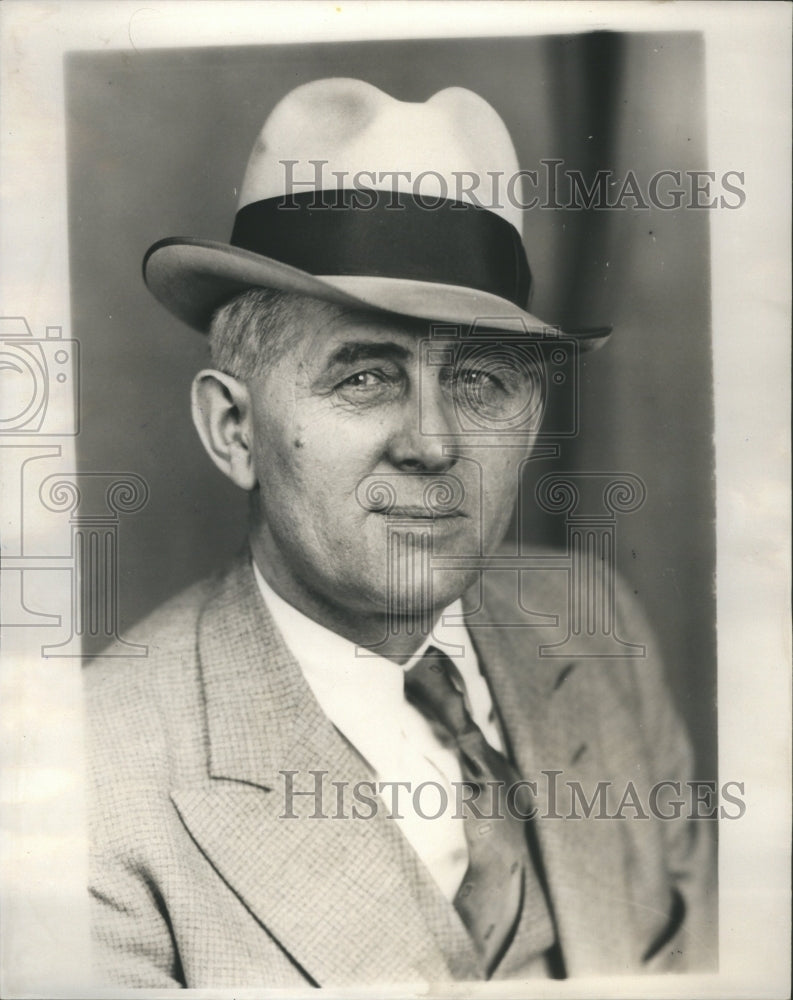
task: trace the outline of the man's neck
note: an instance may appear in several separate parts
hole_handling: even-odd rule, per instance
[[[253,542],[251,546],[255,564],[266,583],[280,598],[314,621],[351,642],[399,664],[405,664],[420,647],[432,630],[443,609],[423,609],[415,614],[397,618],[380,609],[368,613],[358,610],[350,612],[322,600],[320,596],[302,587],[295,586],[289,575],[275,573],[272,562],[266,561]]]

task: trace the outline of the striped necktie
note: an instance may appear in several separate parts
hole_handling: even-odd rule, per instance
[[[441,741],[456,752],[467,792],[463,807],[469,866],[454,900],[454,904],[474,943],[489,978],[509,946],[524,905],[533,907],[534,939],[545,947],[552,943],[553,931],[544,897],[529,854],[524,823],[515,809],[508,809],[507,790],[520,781],[519,775],[505,757],[490,745],[468,711],[465,702],[463,679],[450,658],[432,646],[405,675],[405,696],[429,721]]]

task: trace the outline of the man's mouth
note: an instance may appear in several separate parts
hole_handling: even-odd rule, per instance
[[[464,508],[467,499],[465,486],[458,477],[448,473],[443,475],[408,475],[392,473],[366,475],[356,486],[356,498],[363,508],[369,512],[395,519],[430,522],[448,522],[468,518]]]
[[[448,512],[433,510],[424,505],[396,505],[370,509],[371,512],[397,519],[406,519],[432,521],[465,517],[468,515],[458,510]]]

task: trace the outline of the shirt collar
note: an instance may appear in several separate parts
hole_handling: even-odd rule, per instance
[[[432,632],[408,661],[401,665],[355,644],[308,617],[275,593],[253,560],[254,575],[262,597],[288,647],[296,659],[320,703],[324,703],[326,691],[335,688],[335,700],[354,690],[354,698],[359,699],[364,692],[380,701],[392,698],[403,699],[404,673],[417,662],[429,646],[433,645],[453,656],[455,662],[467,683],[473,667],[474,676],[478,678],[478,663],[463,618],[462,602],[458,598],[441,613]]]

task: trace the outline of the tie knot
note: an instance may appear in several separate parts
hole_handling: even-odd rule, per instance
[[[405,691],[407,699],[431,722],[440,724],[455,741],[477,728],[465,705],[464,682],[457,668],[447,655],[434,647],[429,647],[422,657],[405,675]]]

